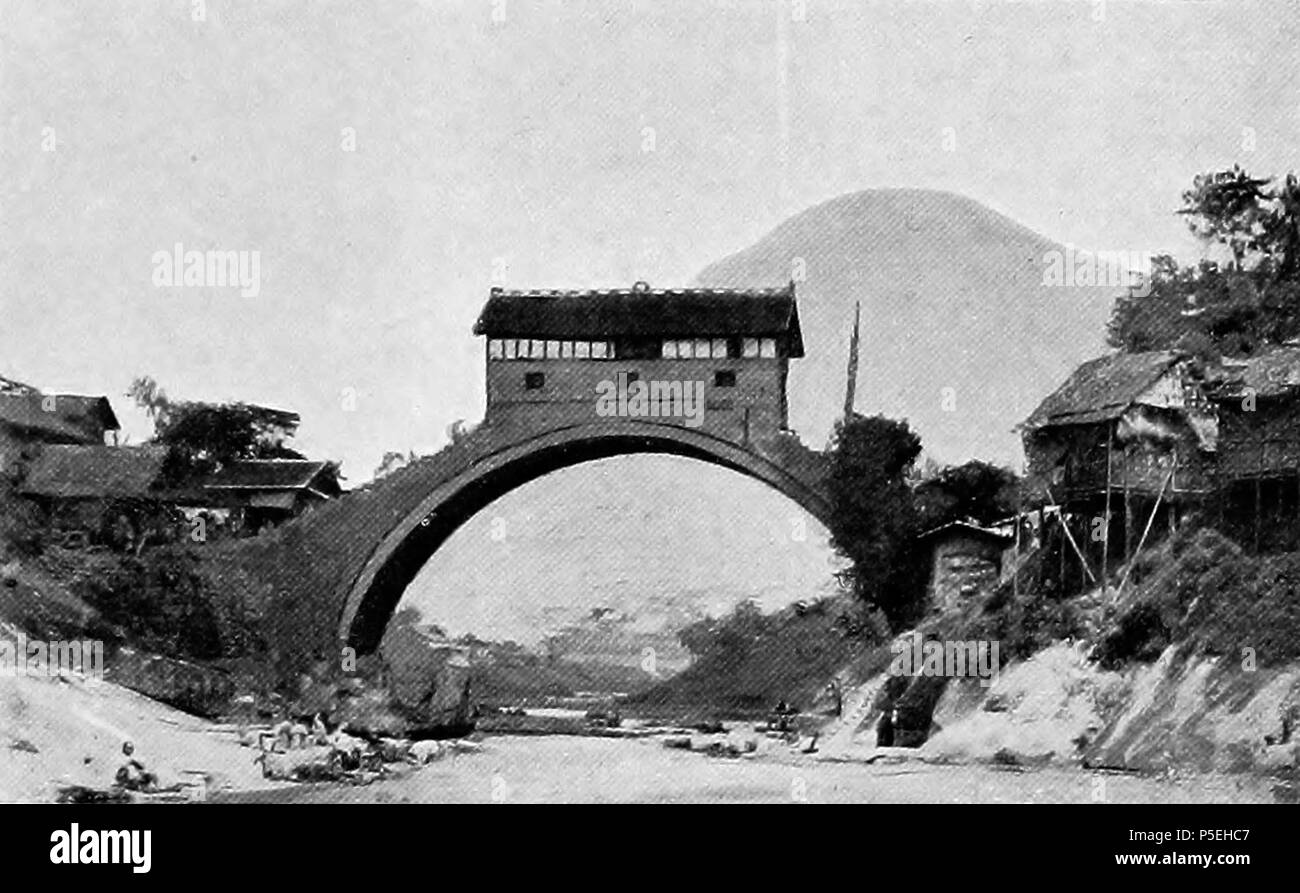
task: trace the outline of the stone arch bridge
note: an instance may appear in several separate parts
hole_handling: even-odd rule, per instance
[[[787,432],[762,440],[734,441],[712,433],[648,419],[610,418],[534,431],[514,426],[482,425],[434,455],[420,459],[379,480],[314,509],[277,530],[223,550],[241,570],[270,585],[290,634],[307,635],[328,617],[340,645],[349,645],[362,654],[374,651],[406,587],[436,550],[464,523],[503,494],[551,472],[597,459],[630,454],[672,454],[727,468],[757,480],[786,495],[824,525],[828,520],[827,459]]]
[[[218,551],[224,570],[261,591],[277,639],[301,653],[304,638],[320,653],[325,639],[373,652],[402,593],[431,555],[467,520],[505,493],[555,470],[598,459],[636,453],[668,453],[729,468],[780,491],[824,524],[830,519],[826,456],[804,447],[789,429],[786,389],[789,361],[804,356],[794,285],[765,289],[653,289],[641,282],[630,289],[607,291],[493,291],[473,331],[485,338],[487,409],[483,424],[437,453],[317,508],[272,533]]]

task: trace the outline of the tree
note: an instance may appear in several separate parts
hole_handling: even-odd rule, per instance
[[[379,465],[375,470],[372,476],[374,480],[378,480],[414,462],[417,457],[412,449],[405,456],[399,451],[385,451]]]
[[[154,423],[154,442],[169,447],[163,475],[170,482],[177,483],[210,473],[221,466],[235,461],[269,459],[305,459],[303,455],[285,444],[296,434],[300,419],[296,413],[244,403],[210,403],[171,400],[152,378],[144,375],[134,381],[126,393],[150,415]],[[336,483],[341,476],[338,462],[329,462],[326,469]]]
[[[854,415],[837,424],[831,448],[831,515],[829,524],[832,546],[852,564],[843,577],[859,599],[882,612],[893,629],[904,628],[919,616],[924,602],[924,582],[913,541],[918,531],[918,519],[908,478],[921,451],[921,440],[904,421]]]
[[[1131,292],[1117,300],[1108,328],[1109,345],[1130,352],[1177,348],[1204,354],[1250,355],[1300,335],[1300,181],[1291,173],[1280,183],[1253,177],[1235,165],[1232,169],[1199,175],[1182,195],[1183,207],[1177,212],[1187,218],[1189,227],[1211,250],[1216,246],[1226,250],[1227,264],[1208,257],[1192,266],[1181,267],[1169,256],[1154,257],[1149,285],[1142,295]]]
[[[777,627],[776,621],[763,613],[758,603],[752,599],[746,599],[737,604],[730,614],[718,619],[707,616],[684,627],[677,634],[678,641],[697,658],[728,652],[735,654],[743,654],[759,640]]]
[[[1233,257],[1232,270],[1243,270],[1247,252],[1260,252],[1267,232],[1266,219],[1269,213],[1265,206],[1267,195],[1263,188],[1270,181],[1251,177],[1236,164],[1231,170],[1208,173],[1195,176],[1192,188],[1183,192],[1183,208],[1177,213],[1188,217],[1189,229],[1207,244],[1218,243],[1227,247]]]
[[[968,519],[985,526],[1015,513],[1018,505],[1018,478],[1011,470],[978,460],[973,460],[959,466],[949,466],[932,475],[913,490],[921,525],[928,529],[953,521]]]

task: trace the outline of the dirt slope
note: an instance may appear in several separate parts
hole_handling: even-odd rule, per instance
[[[184,780],[183,770],[196,769],[212,774],[211,788],[242,790],[269,786],[252,760],[252,750],[239,746],[235,734],[110,683],[72,678],[46,678],[0,674],[0,802],[47,802],[53,800],[59,785],[79,784],[100,788],[108,786],[122,762],[121,745],[126,739],[135,743],[136,755],[165,785]]]

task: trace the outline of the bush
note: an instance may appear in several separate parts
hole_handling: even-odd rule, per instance
[[[1206,528],[1179,533],[1165,548],[1164,560],[1125,601],[1099,647],[1097,657],[1107,666],[1116,666],[1130,660],[1152,660],[1170,644],[1184,644],[1198,654],[1252,656],[1260,666],[1276,665],[1300,657],[1300,553],[1253,557],[1215,530]]]
[[[45,523],[40,508],[30,501],[17,496],[5,481],[0,481],[0,559],[33,557],[39,554],[43,548]]]
[[[218,594],[207,588],[199,574],[195,557],[183,550],[166,548],[143,553],[140,557],[105,554],[76,556],[75,578],[70,583],[72,590],[100,612],[106,621],[122,629],[128,639],[143,648],[172,657],[199,660],[240,657],[259,650],[258,617],[248,612],[241,598]]]

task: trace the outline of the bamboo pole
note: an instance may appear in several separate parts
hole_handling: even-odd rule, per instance
[[[1254,550],[1257,555],[1260,549],[1261,529],[1261,477],[1264,465],[1264,443],[1261,438],[1259,449],[1259,459],[1254,480]]]
[[[844,408],[844,418],[846,422],[852,417],[854,409],[859,360],[860,316],[860,301],[856,301],[855,306],[855,317],[853,330],[851,338],[847,373],[845,403]]]
[[[1018,584],[1020,557],[1022,513],[1018,506],[1015,521],[1015,548],[1013,566],[1013,598],[1018,601],[1019,593],[1019,588]]]
[[[1125,528],[1124,561],[1126,562],[1131,559],[1133,552],[1133,540],[1132,536],[1133,514],[1131,500],[1131,445],[1126,445],[1124,456],[1124,491],[1123,495],[1125,516]]]
[[[1065,558],[1065,546],[1063,541],[1061,547],[1058,551],[1058,590],[1063,593],[1064,590]],[[1058,525],[1064,526],[1064,518],[1058,505]]]
[[[1136,551],[1130,559],[1116,592],[1116,598],[1120,597],[1132,570],[1136,555],[1140,553],[1153,524],[1166,488],[1173,476],[1172,468],[1163,482],[1139,543]]]
[[[1080,560],[1083,571],[1086,573],[1088,580],[1095,583],[1096,579],[1089,566],[1083,553],[1074,538],[1069,528],[1063,509],[1059,509],[1059,514],[1064,532],[1070,544],[1073,548]],[[1050,500],[1055,501],[1051,494],[1050,488],[1046,488]]]
[[[1108,436],[1106,456],[1106,483],[1105,500],[1103,512],[1103,527],[1101,573],[1101,581],[1103,597],[1107,594],[1109,561],[1110,515],[1110,510],[1112,487],[1112,471],[1115,422],[1108,429]]]

